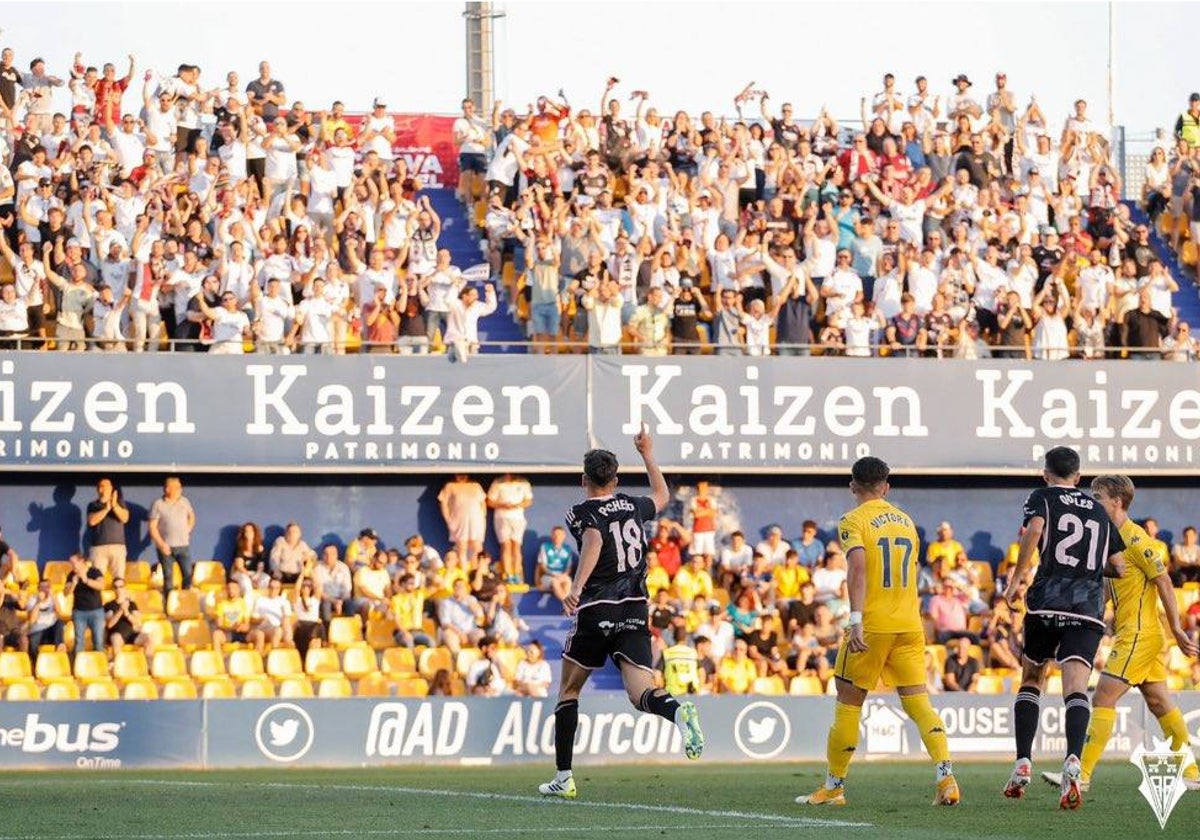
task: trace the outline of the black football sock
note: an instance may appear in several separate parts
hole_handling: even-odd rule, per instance
[[[1032,745],[1038,729],[1040,713],[1040,692],[1038,688],[1022,686],[1017,695],[1014,705],[1014,726],[1017,759],[1031,760]]]
[[[556,769],[560,772],[570,771],[572,767],[574,742],[578,723],[578,700],[563,700],[555,707],[555,737]]]
[[[1064,698],[1065,712],[1065,730],[1067,742],[1067,756],[1080,757],[1085,744],[1091,712],[1090,702],[1086,694],[1076,692]]]
[[[650,688],[644,691],[636,706],[639,710],[652,713],[674,723],[676,718],[676,714],[680,707],[678,701],[663,689]]]

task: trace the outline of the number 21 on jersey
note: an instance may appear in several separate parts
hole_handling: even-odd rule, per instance
[[[612,522],[608,528],[613,539],[618,561],[618,571],[623,573],[628,569],[636,568],[640,561],[643,549],[642,532],[639,523],[634,519],[628,519],[623,522]]]
[[[882,563],[882,587],[891,589],[893,585],[893,548],[901,550],[899,585],[902,589],[909,586],[910,564],[914,547],[912,542],[909,538],[903,537],[894,538],[882,537],[877,541]]]

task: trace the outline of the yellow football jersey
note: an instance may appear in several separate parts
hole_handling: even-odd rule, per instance
[[[863,627],[866,632],[900,633],[922,630],[917,583],[917,568],[920,549],[919,538],[911,517],[883,499],[866,502],[843,516],[838,528],[842,549],[847,555],[855,548],[860,548],[865,552],[866,598],[863,608]]]
[[[1118,529],[1125,544],[1126,573],[1122,578],[1108,578],[1109,592],[1115,611],[1114,627],[1118,638],[1131,634],[1139,634],[1139,641],[1163,638],[1163,633],[1157,610],[1158,596],[1154,579],[1166,572],[1161,543],[1150,538],[1143,528],[1130,518]]]

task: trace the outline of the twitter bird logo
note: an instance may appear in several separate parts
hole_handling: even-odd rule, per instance
[[[271,705],[260,714],[254,729],[254,741],[260,753],[270,760],[283,763],[293,762],[307,754],[314,744],[315,728],[311,716],[300,706],[294,703],[284,702]]]
[[[273,721],[269,722],[270,744],[275,747],[281,747],[286,746],[293,742],[298,734],[300,721],[295,718],[290,718],[279,722]]]
[[[750,719],[746,723],[747,731],[747,740],[752,744],[758,745],[765,743],[772,738],[776,730],[778,723],[778,719],[773,716],[768,716],[758,720]]]

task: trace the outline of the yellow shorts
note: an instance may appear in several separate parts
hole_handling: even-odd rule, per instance
[[[1132,634],[1127,637],[1118,636],[1104,669],[1103,673],[1116,678],[1132,686],[1139,686],[1145,683],[1165,682],[1168,674],[1166,664],[1166,650],[1163,638],[1157,635],[1139,639],[1138,634]]]
[[[881,678],[887,686],[923,686],[925,682],[925,669],[924,658],[925,640],[923,630],[899,633],[890,632],[886,633],[865,631],[864,637],[867,647],[866,651],[850,654],[845,642],[840,647],[835,665],[835,675],[866,691],[875,690]]]

